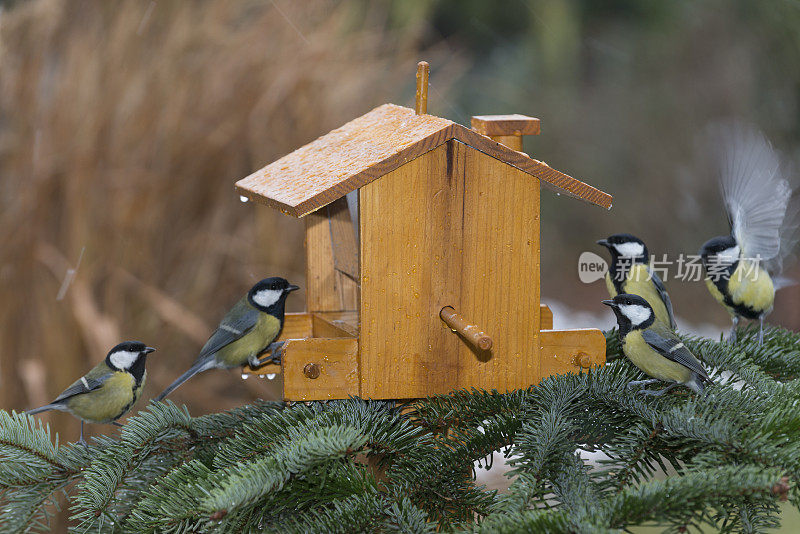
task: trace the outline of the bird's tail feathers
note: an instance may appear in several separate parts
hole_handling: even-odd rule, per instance
[[[701,396],[705,396],[705,382],[712,383],[711,379],[700,375],[695,373],[690,381],[685,384],[689,388],[696,393]]]
[[[34,415],[43,412],[51,410],[58,410],[62,409],[61,405],[53,403],[49,404],[33,409],[23,412],[27,415]]]
[[[214,361],[213,357],[203,361],[197,362],[165,389],[163,392],[153,399],[155,401],[161,401],[168,395],[193,376],[199,373],[214,367]]]
[[[789,277],[783,276],[777,276],[772,278],[773,285],[776,291],[787,287],[793,286],[798,284],[798,281]]]

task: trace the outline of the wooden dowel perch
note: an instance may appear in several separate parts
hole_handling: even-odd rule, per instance
[[[471,344],[478,349],[484,351],[491,350],[493,344],[492,339],[477,326],[470,324],[450,306],[445,306],[440,312],[440,318],[454,331],[460,334]]]
[[[416,94],[415,111],[417,115],[426,114],[427,112],[428,87],[429,71],[430,68],[428,63],[424,61],[419,62],[416,77]]]

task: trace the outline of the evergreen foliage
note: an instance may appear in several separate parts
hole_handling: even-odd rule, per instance
[[[778,524],[778,501],[787,500],[800,507],[800,382],[800,335],[776,327],[767,331],[764,346],[757,346],[753,329],[741,330],[739,345],[691,337],[683,340],[711,370],[714,381],[703,398],[679,388],[661,398],[641,396],[625,386],[642,375],[621,356],[615,332],[607,333],[609,364],[592,372],[546,378],[539,386],[513,392],[458,391],[404,405],[357,399],[311,403],[260,402],[224,413],[195,417],[170,402],[152,404],[128,421],[119,436],[94,439],[88,451],[81,446],[61,443],[31,417],[0,411],[0,532],[44,532],[58,492],[68,493],[74,532],[434,532],[620,532],[633,525],[655,523],[674,533],[706,527],[732,532],[761,532]],[[506,493],[491,491],[475,483],[473,464],[504,450],[516,478]],[[590,466],[584,451],[601,451],[605,459]]]

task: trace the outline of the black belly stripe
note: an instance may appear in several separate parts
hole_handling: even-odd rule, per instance
[[[134,404],[138,401],[138,396],[136,393],[135,388],[132,393],[133,393],[133,397],[131,402],[126,405],[121,411],[119,414],[112,418],[112,421],[119,419],[121,417],[131,409]]]
[[[728,288],[729,282],[729,277],[732,276],[737,264],[737,262],[729,267],[725,276],[720,276],[715,280],[711,280],[723,296],[723,300],[724,304],[733,310],[736,315],[752,320],[758,319],[764,313],[763,310],[755,310],[754,308],[743,303],[735,303],[733,300]]]
[[[139,394],[137,394],[137,389],[142,387],[142,376],[139,377],[135,377],[134,383],[132,387],[132,401],[123,407],[120,413],[111,419],[113,421],[117,420],[130,410],[137,401],[141,393],[141,389],[139,389]]]
[[[627,279],[629,269],[622,267],[618,272],[616,264],[612,262],[611,267],[609,274],[611,278],[612,283],[618,295],[625,293],[623,285]]]

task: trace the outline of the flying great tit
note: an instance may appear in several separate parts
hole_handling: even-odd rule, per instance
[[[84,436],[84,422],[97,423],[112,423],[129,411],[139,398],[146,379],[145,361],[148,354],[157,350],[137,341],[126,341],[115,346],[108,353],[105,359],[85,375],[71,385],[52,402],[41,407],[25,412],[30,415],[50,410],[67,411],[81,420],[81,431],[78,443],[87,446]]]
[[[624,293],[638,295],[645,299],[655,312],[656,320],[671,329],[676,328],[672,304],[664,285],[656,273],[652,272],[648,265],[648,249],[642,240],[630,234],[621,233],[612,235],[606,239],[602,239],[596,242],[607,248],[611,255],[611,262],[608,271],[605,276],[606,285],[611,298]]]
[[[737,326],[741,317],[760,321],[759,344],[763,343],[763,323],[766,316],[772,311],[776,289],[791,284],[777,276],[782,268],[782,260],[791,250],[790,240],[796,235],[797,223],[795,216],[785,217],[793,191],[784,176],[780,157],[762,133],[740,124],[732,124],[715,132],[713,139],[720,172],[719,181],[732,235],[712,238],[703,245],[699,252],[706,272],[706,284],[710,293],[730,313],[733,323],[730,340],[735,343]]]
[[[660,391],[641,390],[640,392],[647,395],[660,396],[679,384],[683,384],[695,392],[702,394],[704,389],[703,382],[712,382],[700,362],[685,346],[672,330],[656,320],[653,310],[647,301],[638,295],[620,294],[609,300],[601,301],[613,309],[617,319],[619,328],[619,338],[625,355],[633,364],[653,379],[629,382],[628,387],[645,386],[658,381],[673,382],[668,386]]]
[[[264,364],[259,359],[259,354],[275,347],[271,345],[283,328],[285,308],[285,301],[289,293],[300,288],[279,277],[272,277],[259,281],[249,291],[225,316],[201,350],[193,365],[154,399],[160,401],[195,374],[211,369],[231,369],[249,363],[253,368]]]

